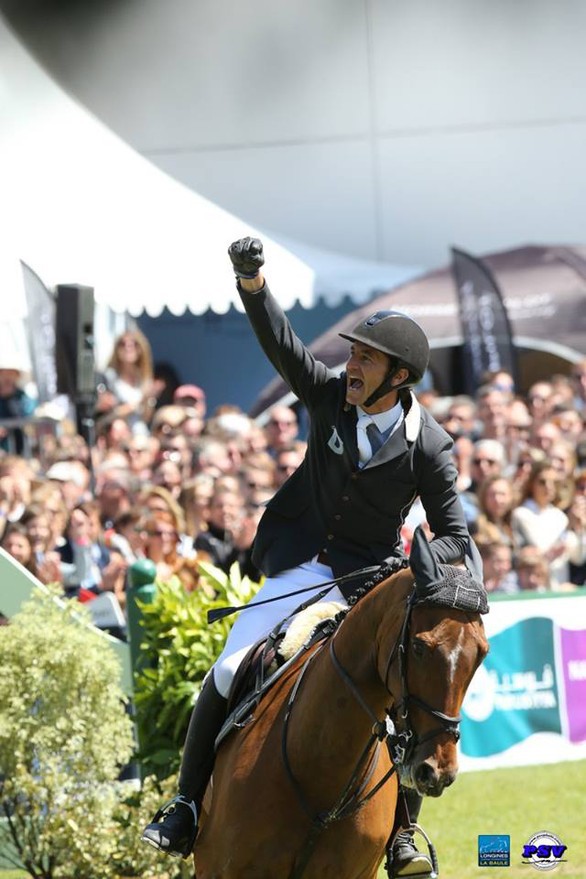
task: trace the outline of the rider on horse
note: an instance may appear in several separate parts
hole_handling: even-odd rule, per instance
[[[301,587],[313,587],[361,568],[403,555],[400,533],[405,517],[416,497],[420,497],[434,538],[430,545],[438,563],[457,563],[464,557],[469,537],[455,485],[456,471],[451,455],[452,439],[420,405],[410,389],[421,380],[429,361],[429,345],[423,330],[407,315],[394,311],[379,311],[361,320],[345,338],[352,343],[344,374],[339,375],[315,359],[296,336],[260,272],[265,260],[259,239],[243,238],[228,248],[243,303],[259,342],[272,363],[310,413],[310,429],[306,459],[269,502],[260,523],[254,545],[253,561],[267,578],[254,602],[283,595]],[[159,812],[143,832],[142,839],[162,851],[187,858],[194,846],[202,800],[214,766],[214,741],[226,717],[227,697],[237,668],[251,646],[296,609],[296,598],[282,598],[243,613],[233,626],[223,652],[206,679],[190,720],[179,779],[179,796]],[[432,874],[432,865],[426,855],[418,852],[409,831],[396,835],[390,860],[393,877]],[[406,792],[411,820],[416,821],[422,799],[413,789]],[[329,598],[345,602],[357,583],[332,587]]]

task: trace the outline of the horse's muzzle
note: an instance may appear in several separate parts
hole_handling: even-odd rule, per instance
[[[455,780],[457,775],[457,771],[447,771],[439,772],[432,762],[424,761],[417,764],[404,765],[399,772],[400,783],[405,787],[414,788],[420,795],[427,796],[438,797],[443,793],[444,789],[450,786]]]

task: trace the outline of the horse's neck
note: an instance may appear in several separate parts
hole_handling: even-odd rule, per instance
[[[407,572],[401,571],[369,593],[352,609],[333,637],[332,646],[337,660],[345,672],[340,671],[335,660],[331,655],[328,644],[320,651],[302,685],[293,710],[288,746],[293,759],[308,761],[303,742],[319,741],[315,754],[331,754],[335,761],[356,761],[372,733],[373,719],[382,720],[392,699],[380,676],[387,659],[386,653],[379,657],[379,650],[390,651],[399,636],[405,613],[406,599],[413,581]],[[307,774],[311,776],[311,767],[307,765]]]
[[[335,642],[336,652],[342,664],[357,685],[370,693],[372,698],[379,696],[387,707],[390,699],[385,683],[381,678],[381,671],[399,637],[406,610],[407,599],[413,585],[413,578],[409,570],[404,569],[398,572],[380,584],[362,599],[350,613],[337,634]]]
[[[334,659],[327,644],[321,651],[300,693],[301,711],[296,712],[297,722],[301,713],[308,730],[322,727],[326,722],[335,730],[344,729],[348,741],[355,734],[359,737],[372,728],[372,713],[381,720],[392,699],[381,677],[381,670],[385,665],[393,646],[399,637],[405,613],[406,602],[413,580],[408,571],[401,571],[382,583],[365,596],[351,610],[333,637],[331,648],[335,654]],[[369,707],[371,714],[360,704],[360,699]],[[344,679],[344,671],[352,683]],[[338,662],[343,671],[336,667]]]

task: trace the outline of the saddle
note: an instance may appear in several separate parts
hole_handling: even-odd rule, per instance
[[[241,663],[233,680],[228,699],[227,711],[230,715],[250,693],[255,692],[257,681],[271,679],[271,671],[276,671],[284,662],[278,651],[278,646],[283,636],[281,635],[278,641],[271,642],[269,638],[264,638],[260,640],[250,649]]]
[[[329,638],[337,628],[343,617],[339,614],[319,620],[310,631],[308,635],[289,657],[281,651],[287,632],[273,633],[255,643],[242,661],[234,678],[228,698],[227,718],[215,741],[215,751],[233,729],[241,729],[253,720],[253,712],[263,697],[291,666],[298,662],[301,657],[309,653],[316,644]]]

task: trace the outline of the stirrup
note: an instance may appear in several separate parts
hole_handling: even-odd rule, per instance
[[[431,840],[423,828],[418,823],[412,823],[405,827],[400,827],[387,848],[387,855],[384,867],[390,879],[396,879],[393,867],[393,861],[392,848],[397,837],[400,833],[407,832],[413,833],[417,832],[423,836],[427,845],[429,854],[429,859],[432,868],[431,872],[405,874],[405,879],[436,879],[439,875],[439,868],[436,850]]]
[[[194,801],[180,794],[174,797],[158,810],[154,817],[153,822],[159,822],[169,811],[171,807],[177,804],[185,805],[187,807],[192,811],[194,818],[194,823],[197,824],[198,820],[198,816],[196,807]]]
[[[158,810],[154,816],[152,821],[144,830],[140,838],[144,842],[156,849],[171,856],[186,858],[190,855],[194,845],[198,830],[198,818],[197,809],[194,802],[181,795],[175,797]],[[170,818],[173,823],[173,817],[177,811],[178,805],[187,807],[193,814],[193,829],[184,831],[184,836],[176,838],[175,844],[171,846],[171,838],[165,835],[165,829],[170,830],[169,826],[165,827],[165,822]]]

